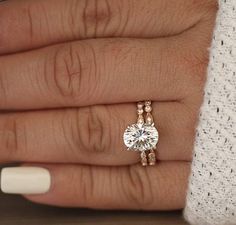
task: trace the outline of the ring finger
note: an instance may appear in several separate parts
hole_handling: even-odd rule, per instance
[[[58,110],[4,114],[0,116],[0,161],[45,162],[78,163],[100,165],[129,165],[140,161],[138,152],[126,151],[123,142],[123,133],[128,124],[135,123],[137,119],[135,106],[128,104],[119,104],[121,105],[99,106],[87,107],[76,109],[64,109]],[[194,109],[191,110],[182,103],[174,102],[153,103],[153,115],[156,126],[159,132],[160,139],[157,148],[157,158],[160,160],[190,160],[194,134],[194,130],[197,114]]]

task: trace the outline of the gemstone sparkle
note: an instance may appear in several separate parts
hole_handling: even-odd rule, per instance
[[[123,139],[125,144],[129,150],[144,151],[155,149],[158,142],[159,137],[157,129],[152,125],[150,125],[143,123],[133,124],[127,127],[127,128],[124,133]]]

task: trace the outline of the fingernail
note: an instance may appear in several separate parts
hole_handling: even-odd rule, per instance
[[[51,184],[51,177],[49,172],[47,169],[38,167],[12,167],[8,168],[3,168],[1,174],[1,188],[2,192],[9,194],[24,194],[28,195],[33,194],[43,194],[49,191]]]

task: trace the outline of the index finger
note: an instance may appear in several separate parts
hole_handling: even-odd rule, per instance
[[[104,37],[131,37],[148,38],[173,35],[180,33],[197,24],[202,17],[212,9],[216,5],[215,0],[197,0],[199,1],[191,0],[150,0],[146,1],[132,0],[45,0],[38,1],[28,0],[16,1],[12,0],[0,4],[0,54],[21,51],[57,43],[80,39]]]

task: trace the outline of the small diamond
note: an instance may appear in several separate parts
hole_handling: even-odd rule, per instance
[[[125,130],[123,138],[124,140],[125,145],[131,150],[146,151],[153,149],[155,149],[158,142],[158,139],[159,137],[157,129],[152,125],[144,124],[132,124]]]

